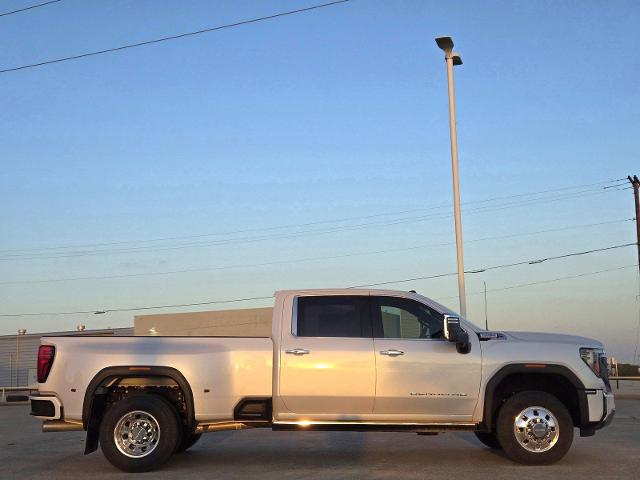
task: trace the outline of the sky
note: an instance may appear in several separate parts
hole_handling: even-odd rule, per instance
[[[445,63],[433,37],[451,34],[465,63],[455,69],[465,267],[473,270],[635,242],[633,196],[622,178],[640,173],[637,143],[640,126],[638,3],[634,1],[441,2],[355,0],[344,4],[149,46],[0,75],[0,314],[76,312],[269,296],[278,289],[352,286],[431,276],[456,271]],[[467,275],[468,317],[478,325],[485,325],[484,281],[489,328],[570,333],[601,339],[612,355],[627,363],[633,359],[640,319],[637,255],[633,246]],[[0,18],[0,69],[148,40],[314,5],[314,1],[240,1],[64,0],[51,5]],[[134,311],[93,314],[0,316],[0,334],[67,330],[83,323],[88,328],[132,326]],[[413,289],[458,310],[456,276],[386,284],[384,288]],[[232,303],[152,310],[158,312],[268,306],[270,299]],[[25,0],[2,0],[0,13],[31,5]]]

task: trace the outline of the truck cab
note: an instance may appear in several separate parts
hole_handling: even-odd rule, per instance
[[[317,422],[336,421],[398,423],[472,423],[481,385],[481,351],[477,334],[470,337],[471,348],[465,355],[457,354],[456,347],[444,337],[444,317],[451,312],[409,292],[401,294],[364,291],[346,292],[342,291],[322,291],[321,295],[299,291],[279,292],[276,296],[276,309],[281,303],[283,311],[292,312],[273,337],[277,339],[273,366],[279,375],[274,382],[274,419],[278,422],[310,421]]]

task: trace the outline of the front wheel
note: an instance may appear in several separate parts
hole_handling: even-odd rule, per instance
[[[511,459],[520,463],[532,465],[551,464],[561,459],[567,452],[572,444],[573,436],[573,423],[567,408],[555,397],[545,392],[535,391],[526,391],[514,395],[505,402],[498,413],[497,426],[497,438],[505,453]]]
[[[172,405],[163,398],[156,395],[140,395],[126,398],[115,403],[106,413],[101,423],[100,430],[100,445],[104,455],[111,464],[126,472],[143,472],[153,470],[168,460],[175,450],[181,432],[176,413]]]

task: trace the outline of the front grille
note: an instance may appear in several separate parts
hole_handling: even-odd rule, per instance
[[[606,355],[599,355],[600,369],[600,376],[605,384],[607,392],[611,392],[611,387],[609,378],[608,361]]]

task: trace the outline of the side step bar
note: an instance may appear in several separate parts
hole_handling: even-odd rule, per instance
[[[478,429],[478,424],[474,423],[450,423],[428,424],[412,423],[396,424],[381,422],[338,422],[316,421],[276,421],[272,427],[273,430],[316,431],[345,431],[368,432],[374,431],[383,432],[413,432],[426,434],[451,431],[473,431]]]
[[[203,433],[233,430],[242,430],[252,428],[270,427],[272,425],[270,421],[223,421],[225,422],[199,423],[195,429],[195,433]]]

